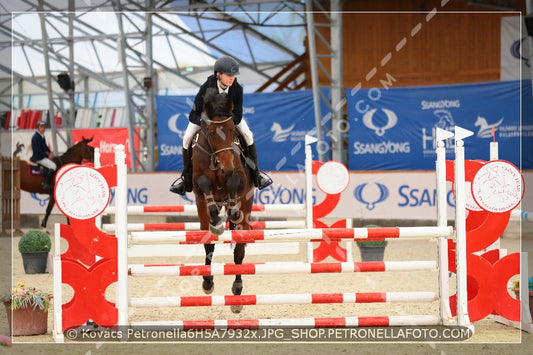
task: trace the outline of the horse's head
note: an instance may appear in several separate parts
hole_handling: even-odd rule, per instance
[[[476,122],[475,121],[474,126],[482,126],[480,127],[488,126],[486,119],[480,116],[478,116]]]
[[[93,137],[89,138],[82,137],[82,141],[79,143],[77,143],[81,145],[81,154],[82,160],[85,159],[89,161],[90,162],[94,162],[94,147],[89,145],[89,144],[93,139]]]
[[[235,169],[233,160],[234,156],[234,150],[233,146],[234,138],[234,131],[235,127],[231,115],[233,108],[233,103],[225,93],[219,94],[217,89],[208,89],[204,98],[204,112],[201,123],[202,129],[206,135],[212,150],[212,157],[215,166],[219,166],[224,175],[229,176],[233,174]]]

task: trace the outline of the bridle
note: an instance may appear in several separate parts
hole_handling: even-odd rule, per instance
[[[218,170],[219,166],[218,154],[225,151],[231,150],[235,151],[235,145],[233,141],[230,147],[226,147],[216,150],[213,147],[211,141],[211,136],[209,132],[207,132],[203,129],[201,131],[204,135],[209,146],[209,150],[203,147],[199,144],[198,139],[199,135],[197,135],[194,144],[201,150],[206,154],[210,156],[210,166],[209,166],[211,170]],[[218,121],[212,120],[203,115],[202,119],[208,127],[211,124],[223,124],[227,122],[233,118],[230,114],[226,119]]]

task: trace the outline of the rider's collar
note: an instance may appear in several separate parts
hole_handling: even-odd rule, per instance
[[[229,92],[229,86],[228,86],[224,89],[222,88],[220,84],[220,80],[217,80],[217,85],[219,94],[224,93],[228,94]]]

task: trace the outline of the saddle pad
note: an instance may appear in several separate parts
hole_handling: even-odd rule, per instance
[[[30,175],[35,176],[43,176],[40,172],[40,166],[38,165],[28,165],[29,173]]]

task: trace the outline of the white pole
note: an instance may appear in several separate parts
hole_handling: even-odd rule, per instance
[[[54,300],[53,304],[54,312],[54,326],[53,337],[56,342],[64,342],[64,336],[62,330],[62,273],[61,264],[60,233],[60,224],[56,223],[54,226],[54,257],[53,280]]]
[[[498,146],[498,142],[490,142],[490,160],[498,160],[499,158]]]
[[[493,141],[495,142],[490,142],[490,161],[498,160],[499,159],[498,142]],[[498,239],[493,242],[495,243],[493,243],[482,251],[482,253],[484,253],[488,251],[496,249],[500,250],[500,238],[498,238]]]
[[[442,227],[447,226],[447,207],[446,168],[446,155],[445,140],[453,136],[453,133],[437,128],[437,142],[436,155],[437,153],[436,168],[437,209],[437,226]],[[448,247],[447,238],[439,237],[438,242],[439,282],[439,297],[440,307],[439,311],[441,320],[444,325],[449,325],[452,321],[451,309],[449,303],[448,259]]]
[[[347,252],[346,262],[353,262],[353,242],[348,240],[346,242],[345,248],[346,246],[346,254]],[[353,228],[353,223],[351,218],[347,218],[349,219],[346,219],[346,227],[349,228]]]
[[[118,264],[117,269],[118,286],[117,295],[118,321],[118,326],[126,326],[129,324],[128,305],[128,273],[127,256],[128,242],[127,219],[127,169],[125,163],[125,152],[123,144],[115,146],[115,163],[117,167],[117,183],[115,197],[115,203],[116,209],[115,218],[116,222],[115,229],[115,233],[117,240],[117,247],[118,255],[117,260]]]
[[[453,136],[453,133],[437,128],[436,138],[437,142],[436,155],[437,155],[436,166],[437,210],[437,226],[446,226],[448,222],[447,219],[447,195],[446,176],[446,155],[445,140]]]
[[[455,128],[455,152],[454,179],[456,200],[455,213],[456,237],[456,284],[457,306],[457,324],[460,326],[469,326],[470,322],[468,312],[467,282],[466,222],[465,224],[466,214],[466,190],[465,177],[464,154],[464,144],[463,139],[472,135],[472,132],[457,126]]]
[[[96,169],[101,167],[100,157],[100,153],[99,148],[95,148],[94,151],[94,168]],[[102,213],[95,218],[95,224],[97,228],[101,229],[102,227]]]
[[[309,136],[305,136],[305,180],[306,202],[306,228],[310,229],[313,228],[313,204],[312,181],[312,153],[310,144],[317,142],[316,138]],[[313,243],[309,242],[307,245],[307,262],[313,262]]]

